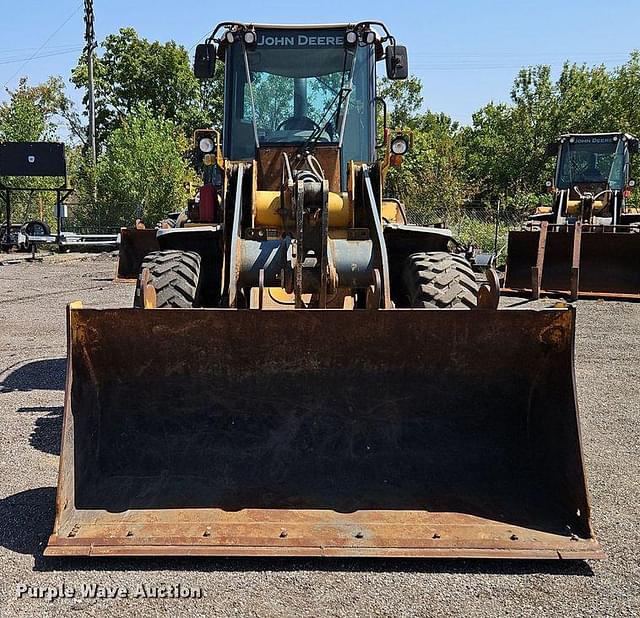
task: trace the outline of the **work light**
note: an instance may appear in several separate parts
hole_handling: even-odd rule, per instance
[[[210,138],[206,137],[199,140],[199,148],[201,152],[206,154],[214,151],[215,145],[214,141]]]
[[[394,155],[401,156],[405,155],[409,149],[409,144],[407,139],[403,136],[398,136],[392,141],[391,146],[391,150]]]

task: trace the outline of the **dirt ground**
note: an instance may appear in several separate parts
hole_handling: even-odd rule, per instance
[[[145,615],[238,616],[465,616],[640,616],[640,307],[640,303],[579,302],[576,371],[584,444],[596,533],[609,558],[596,562],[244,559],[44,559],[43,550],[53,525],[56,476],[59,458],[65,366],[65,303],[78,299],[94,307],[130,306],[133,289],[128,285],[111,283],[116,261],[112,255],[72,254],[46,257],[42,264],[0,259],[0,616],[84,615],[101,616]],[[182,585],[203,591],[200,599],[49,599],[18,598],[20,584],[44,589],[88,585],[121,587]],[[520,303],[519,299],[507,299],[504,304]]]

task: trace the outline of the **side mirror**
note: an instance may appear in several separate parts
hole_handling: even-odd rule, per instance
[[[389,45],[386,50],[386,68],[388,80],[402,80],[407,79],[409,75],[408,56],[407,48],[405,46],[397,45]]]
[[[194,65],[194,74],[197,79],[212,79],[215,75],[216,47],[210,43],[197,45],[195,54]]]
[[[640,143],[638,139],[633,139],[628,141],[628,148],[629,152],[633,154],[637,154],[639,152],[640,148],[639,149]]]

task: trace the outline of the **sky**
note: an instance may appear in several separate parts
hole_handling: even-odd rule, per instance
[[[640,48],[640,2],[636,0],[426,0],[422,2],[369,0],[366,4],[341,0],[318,0],[314,2],[271,0],[244,0],[235,3],[187,0],[94,0],[97,40],[125,26],[133,26],[143,37],[161,41],[174,40],[190,49],[220,21],[229,20],[262,23],[328,23],[360,21],[367,19],[385,21],[399,42],[409,47],[410,71],[422,80],[424,88],[424,107],[447,114],[461,123],[470,123],[472,113],[490,101],[508,101],[513,80],[520,66],[551,63],[556,75],[565,60],[614,67],[625,62],[631,50]],[[0,101],[6,100],[6,88],[15,87],[20,76],[27,76],[31,84],[39,83],[51,75],[60,75],[67,81],[83,45],[83,2],[76,0],[0,0],[2,31],[0,38]],[[82,95],[69,84],[69,94],[78,102]]]

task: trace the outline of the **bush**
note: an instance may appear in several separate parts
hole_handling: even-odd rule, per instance
[[[141,106],[124,120],[122,126],[111,133],[104,153],[99,158],[97,166],[97,200],[93,200],[91,170],[84,160],[79,166],[78,176],[80,203],[74,209],[74,223],[78,225],[99,225],[103,227],[114,227],[133,224],[136,218],[142,218],[147,225],[153,225],[170,213],[185,208],[187,196],[185,182],[193,180],[195,172],[190,168],[184,155],[189,146],[183,133],[173,122],[153,115],[148,108]]]

